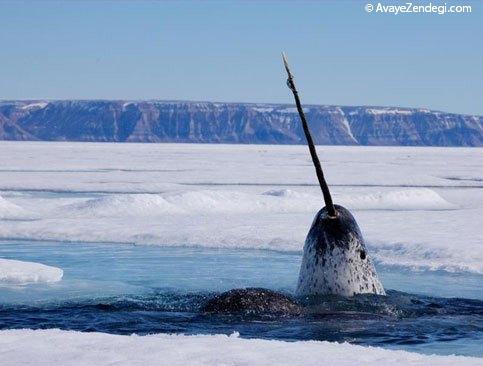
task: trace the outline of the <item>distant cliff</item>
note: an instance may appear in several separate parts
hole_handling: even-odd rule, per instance
[[[173,142],[218,143],[301,144],[305,141],[296,110],[293,106],[273,104],[143,101],[0,101],[0,140],[94,141],[119,142]],[[305,112],[316,144],[353,145],[476,146],[483,146],[483,117],[463,115],[420,109],[372,107],[305,106]]]

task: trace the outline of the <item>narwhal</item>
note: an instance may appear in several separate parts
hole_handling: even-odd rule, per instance
[[[282,54],[285,68],[288,76],[287,85],[293,94],[316,173],[323,196],[325,205],[316,215],[305,241],[296,292],[297,298],[304,298],[321,295],[339,295],[347,297],[365,293],[385,295],[384,289],[378,278],[375,268],[368,255],[365,243],[358,224],[348,209],[333,203],[306,119],[286,56]],[[300,308],[295,300],[290,297],[269,290],[258,288],[249,288],[232,290],[221,294],[210,300],[203,310],[210,312],[243,312],[296,313],[300,312]]]
[[[385,295],[384,289],[378,278],[375,268],[367,254],[367,250],[360,228],[349,210],[339,205],[334,205],[308,126],[296,87],[285,55],[282,54],[285,68],[288,76],[287,85],[293,94],[302,125],[321,190],[323,194],[325,205],[316,215],[308,234],[305,242],[302,261],[296,293],[299,296],[335,294],[336,295],[351,296],[362,293],[369,293]]]

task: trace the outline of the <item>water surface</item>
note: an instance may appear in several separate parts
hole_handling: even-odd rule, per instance
[[[301,254],[258,250],[241,250],[123,245],[115,244],[56,243],[11,241],[0,243],[0,257],[37,262],[59,267],[64,270],[64,279],[59,283],[18,286],[0,286],[0,328],[58,328],[85,331],[99,331],[119,334],[178,333],[231,333],[236,330],[244,337],[294,340],[319,340],[340,341],[429,353],[483,356],[481,345],[483,338],[483,276],[474,274],[422,271],[418,272],[390,267],[377,267],[385,288],[390,290],[387,297],[368,295],[351,298],[329,297],[321,299],[319,314],[283,318],[270,316],[224,315],[202,314],[199,309],[216,293],[232,288],[247,287],[265,287],[290,294],[294,292]]]

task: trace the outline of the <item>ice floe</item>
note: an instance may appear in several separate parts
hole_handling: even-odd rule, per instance
[[[5,259],[0,258],[0,284],[15,285],[23,285],[33,283],[48,283],[57,282],[61,280],[63,276],[63,270],[59,268],[45,265],[39,263]]]
[[[307,341],[289,342],[270,340],[240,338],[237,333],[230,335],[195,335],[191,336],[162,334],[143,336],[128,336],[99,333],[85,333],[53,329],[36,331],[24,329],[0,331],[0,362],[3,366],[24,365],[52,365],[56,364],[69,365],[155,365],[164,364],[173,366],[178,365],[248,365],[252,366],[263,365],[288,365],[292,366],[327,365],[341,366],[364,365],[425,365],[451,366],[456,365],[483,365],[483,359],[471,357],[426,355],[411,352],[353,345],[346,343]]]

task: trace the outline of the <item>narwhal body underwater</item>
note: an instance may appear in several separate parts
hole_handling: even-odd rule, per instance
[[[323,295],[338,295],[347,297],[366,293],[370,294],[385,295],[384,288],[379,280],[375,269],[368,255],[364,240],[357,222],[349,211],[342,206],[333,204],[330,192],[323,173],[292,76],[285,55],[283,59],[288,76],[287,85],[292,90],[321,189],[324,197],[325,205],[316,215],[306,238],[296,292],[297,298],[308,298]],[[290,297],[269,290],[256,288],[236,289],[220,294],[208,302],[204,310],[210,312],[294,313],[299,311],[296,301]]]

